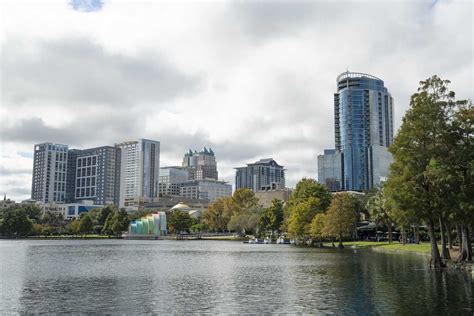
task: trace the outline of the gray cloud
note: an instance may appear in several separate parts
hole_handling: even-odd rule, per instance
[[[44,142],[53,142],[67,144],[72,146],[99,145],[113,144],[115,142],[141,137],[144,126],[140,124],[139,117],[127,112],[118,112],[112,115],[98,116],[90,115],[92,116],[85,115],[76,118],[66,126],[60,127],[54,127],[46,124],[42,118],[34,117],[30,119],[25,119],[17,120],[13,126],[3,125],[0,128],[0,134],[3,142],[21,143],[32,144]]]
[[[14,104],[40,100],[61,102],[66,105],[70,102],[95,103],[106,104],[116,106],[137,104],[150,102],[154,103],[166,101],[184,95],[189,95],[196,92],[202,80],[199,76],[186,74],[179,70],[169,63],[162,57],[151,52],[132,57],[108,53],[101,46],[83,38],[72,38],[59,40],[36,42],[33,49],[19,41],[10,41],[4,44],[1,61],[1,70],[5,79],[2,98]]]

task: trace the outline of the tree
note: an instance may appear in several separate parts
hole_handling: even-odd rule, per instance
[[[331,202],[331,194],[325,186],[312,179],[304,178],[298,182],[295,189],[292,193],[288,202],[285,207],[284,214],[284,221],[282,225],[282,229],[287,229],[288,233],[298,241],[300,239],[305,240],[309,235],[309,228],[312,220],[317,213],[322,213],[326,211]]]
[[[324,234],[329,236],[338,237],[339,241],[338,248],[343,248],[342,238],[344,234],[349,234],[354,232],[356,219],[356,213],[357,201],[355,197],[348,193],[339,193],[334,195],[330,206],[326,214],[324,229]]]
[[[28,212],[25,208],[14,205],[4,210],[0,213],[0,233],[10,236],[23,237],[28,235],[32,232],[33,226],[34,221],[27,216]]]
[[[68,227],[69,232],[74,235],[76,235],[80,233],[80,220],[78,219],[73,219],[70,223]]]
[[[442,163],[447,157],[454,158],[449,152],[446,140],[453,136],[450,133],[457,108],[462,107],[467,101],[456,101],[454,92],[448,90],[449,80],[443,80],[435,75],[425,81],[421,81],[417,93],[412,95],[409,109],[404,116],[401,127],[390,149],[395,161],[391,166],[391,172],[387,184],[387,192],[399,211],[412,213],[408,217],[413,216],[426,223],[431,245],[431,261],[436,269],[444,266],[437,245],[435,230],[436,223],[440,223],[441,228],[446,219],[446,210],[443,206],[445,199],[455,192],[447,187],[453,181],[444,181],[440,177],[444,173],[436,171],[445,168],[437,164],[450,166],[450,162]],[[463,142],[454,137],[458,141],[451,141],[455,144],[451,151],[460,154],[459,143]],[[466,153],[469,160],[462,162],[468,167],[473,155]],[[457,208],[462,219],[462,204],[460,200]],[[462,174],[466,167],[458,168],[452,167]],[[466,189],[468,193],[472,189]]]
[[[273,199],[272,205],[264,209],[260,217],[259,222],[259,226],[261,231],[266,231],[270,230],[273,234],[276,230],[278,233],[283,222],[284,214],[284,206],[283,201],[277,199]]]
[[[127,212],[123,209],[118,209],[116,208],[109,212],[106,220],[102,229],[102,233],[107,234],[109,236],[114,235],[119,238],[121,234],[128,229],[129,221],[129,216]]]
[[[240,211],[233,214],[227,226],[228,230],[237,232],[243,234],[249,234],[258,233],[258,226],[262,211],[263,211],[262,207],[256,205],[251,208],[247,209],[240,209]]]
[[[247,188],[240,188],[235,191],[232,197],[233,204],[232,202],[232,204],[233,208],[232,213],[239,213],[244,212],[248,210],[254,209],[258,204],[258,200],[255,196],[254,192],[251,190]]]
[[[231,217],[233,213],[233,204],[234,202],[231,197],[226,197],[215,200],[209,207],[208,210],[203,213],[202,218],[203,223],[212,231],[220,232],[226,230]]]
[[[85,235],[85,234],[89,233],[93,231],[93,223],[92,219],[90,215],[86,213],[83,213],[79,221],[79,232]]]
[[[319,247],[323,247],[322,241],[322,237],[323,237],[326,218],[325,214],[323,213],[319,213],[314,216],[310,226],[310,233],[313,238],[317,238],[319,242]]]
[[[190,217],[188,213],[180,210],[176,210],[171,212],[170,211],[168,218],[168,223],[169,231],[174,234],[179,234],[185,231],[189,231],[193,223],[193,221],[191,217]]]
[[[373,220],[377,223],[387,226],[388,230],[388,240],[390,244],[392,241],[392,225],[393,221],[391,217],[391,209],[389,205],[388,199],[384,193],[383,185],[377,193],[370,198],[367,202],[367,208],[369,211],[372,220]]]

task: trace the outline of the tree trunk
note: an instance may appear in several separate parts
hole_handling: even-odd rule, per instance
[[[388,242],[391,243],[392,243],[392,224],[389,220],[388,225]]]
[[[452,227],[450,223],[446,223],[446,232],[448,243],[448,247],[450,250],[453,249],[453,244],[452,231]]]
[[[334,237],[331,237],[332,245],[333,248],[335,248],[334,239]]]
[[[323,247],[322,238],[320,235],[319,240],[319,247],[322,248]]]
[[[405,245],[406,243],[405,229],[403,227],[401,232],[402,234],[401,238],[402,236],[402,244]]]
[[[344,248],[342,241],[342,233],[339,233],[339,241],[338,248],[340,249]]]
[[[430,268],[432,264],[435,269],[439,269],[440,268],[445,267],[445,265],[441,259],[440,254],[438,249],[434,231],[434,224],[432,219],[428,219],[426,223],[427,224],[428,232],[430,239],[431,249],[431,253]]]
[[[467,226],[467,225],[462,224],[464,225],[461,225],[461,233],[462,239],[461,237],[462,243],[462,248],[460,248],[460,261],[471,261],[472,259],[472,249],[470,239],[469,230]]]
[[[458,246],[458,250],[460,254],[462,247],[462,240],[461,227],[459,223],[457,223],[456,226],[456,241]]]
[[[439,220],[439,224],[441,237],[441,258],[444,259],[450,259],[450,255],[448,250],[447,247],[444,225],[443,221],[442,220],[440,216]]]
[[[416,225],[413,225],[413,231],[414,241],[417,245],[418,244],[418,240],[416,232]]]

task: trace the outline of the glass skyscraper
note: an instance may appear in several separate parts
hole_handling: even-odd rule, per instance
[[[369,190],[383,181],[388,176],[389,168],[392,158],[387,149],[393,143],[393,99],[384,84],[383,80],[369,74],[350,72],[346,71],[337,77],[337,91],[334,95],[335,145],[335,152],[328,152],[328,155],[341,155],[341,159],[323,159],[318,157],[318,170],[333,169],[339,169],[334,164],[340,163],[341,174],[340,179],[325,179],[325,171],[318,175],[318,181],[324,184],[328,181],[334,185],[334,181],[340,181],[340,189],[358,191]]]

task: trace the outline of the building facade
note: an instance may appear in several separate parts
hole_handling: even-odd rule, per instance
[[[287,188],[282,188],[284,189],[279,189],[260,191],[255,192],[255,196],[258,200],[259,205],[266,208],[271,206],[274,199],[276,199],[280,200],[284,202],[288,202],[290,196],[292,191],[291,190]]]
[[[160,151],[160,142],[146,139],[140,139],[137,141],[124,142],[116,145],[120,150],[120,176],[119,207],[131,207],[136,204],[135,201],[142,199],[152,199],[158,197],[158,183],[159,173]]]
[[[236,189],[243,188],[248,188],[255,192],[265,190],[271,189],[273,190],[285,188],[285,171],[284,167],[279,165],[273,158],[269,158],[265,159],[262,159],[254,163],[249,164],[245,167],[236,168],[236,176],[235,181]]]
[[[49,143],[42,143],[34,146],[33,172],[32,177],[32,186],[31,197],[33,200],[45,203],[66,203],[66,192],[68,152],[68,145]]]
[[[232,195],[232,186],[226,182],[213,180],[192,180],[182,184],[181,189],[181,196],[191,199],[204,200],[209,200],[211,203],[220,198],[227,197]]]
[[[83,200],[93,200],[95,205],[118,204],[119,194],[120,164],[120,149],[112,146],[103,146],[100,147],[77,151],[73,154],[75,157],[75,164],[69,167],[75,170],[76,175],[75,180],[75,201],[79,202]]]
[[[318,165],[318,172],[322,172],[318,177],[318,181],[324,184],[338,178],[331,169],[336,171],[340,168],[334,165],[338,163],[337,155],[341,154],[341,166],[342,178],[340,190],[348,190],[359,191],[368,190],[377,185],[388,176],[388,167],[393,159],[387,149],[393,143],[393,117],[394,103],[391,95],[381,79],[368,74],[351,72],[345,72],[337,77],[337,91],[334,95],[335,151],[328,153],[328,157],[317,158],[322,162],[321,169]],[[337,189],[339,184],[335,183],[332,189]]]
[[[342,190],[343,166],[342,156],[341,152],[333,149],[331,150],[324,150],[324,155],[318,155],[318,181],[326,186],[329,190],[334,192]]]
[[[161,167],[160,170],[158,185],[158,191],[159,197],[170,196],[179,196],[181,192],[181,184],[189,180],[189,174],[187,169],[183,167]]]
[[[215,155],[211,148],[207,149],[205,146],[200,152],[189,150],[184,156],[182,164],[183,167],[187,168],[189,175],[189,179],[195,180],[199,180],[210,179],[218,180],[217,161],[216,163]]]

